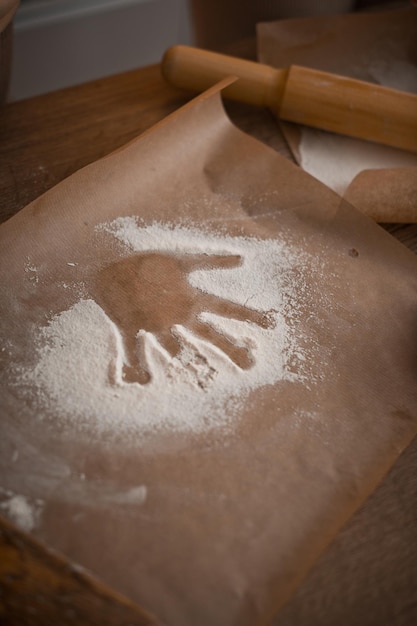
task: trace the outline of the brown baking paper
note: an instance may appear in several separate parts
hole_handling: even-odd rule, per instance
[[[305,66],[376,83],[392,88],[417,94],[417,11],[414,7],[396,10],[283,20],[257,24],[258,59],[263,63],[278,67],[297,65]],[[401,150],[327,132],[282,122],[281,126],[297,163],[305,170],[343,196],[364,212],[380,222],[417,222],[416,206],[410,211],[408,198],[415,195],[415,182],[417,178],[417,155]],[[392,169],[402,170],[397,180],[401,180],[401,193],[393,193],[384,180]],[[379,204],[386,206],[379,210]]]
[[[59,184],[0,227],[2,277],[1,282],[1,510],[11,520],[171,625],[263,624],[278,611],[350,515],[366,499],[417,430],[416,366],[417,260],[411,252],[313,177],[230,124],[215,87],[110,157],[94,163]],[[130,413],[124,410],[133,395]],[[130,244],[120,237],[128,231]]]

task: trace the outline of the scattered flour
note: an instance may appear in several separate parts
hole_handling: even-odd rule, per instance
[[[38,359],[35,367],[21,371],[19,380],[36,393],[41,411],[45,416],[59,417],[76,429],[91,431],[144,436],[162,430],[199,433],[230,424],[253,390],[282,381],[301,380],[306,357],[297,342],[294,319],[297,304],[302,298],[302,279],[298,271],[297,280],[293,274],[305,263],[305,253],[281,240],[231,236],[193,228],[159,223],[143,226],[134,218],[120,218],[110,223],[101,225],[97,230],[109,233],[125,245],[127,253],[149,252],[192,254],[239,255],[242,261],[240,266],[224,269],[200,269],[188,273],[188,281],[194,288],[251,309],[267,313],[271,323],[265,328],[251,321],[231,319],[204,310],[200,318],[238,346],[245,346],[251,355],[252,366],[242,370],[231,358],[212,343],[195,335],[183,325],[177,324],[170,329],[180,344],[179,354],[173,358],[162,346],[155,335],[145,329],[138,329],[137,348],[151,375],[149,383],[125,382],[122,369],[127,358],[120,330],[92,298],[82,298],[71,308],[55,316],[46,328],[40,329],[36,339]]]
[[[0,510],[17,526],[22,530],[28,532],[32,531],[37,526],[43,503],[40,499],[34,502],[25,496],[13,494],[12,492],[1,489],[0,495],[6,498],[0,502]]]
[[[371,169],[396,168],[417,166],[417,155],[397,149],[351,138],[332,134],[309,128],[303,127],[299,148],[300,156],[300,166],[307,172],[341,195],[343,195],[355,176],[364,170]]]
[[[28,276],[29,281],[36,283],[39,283],[38,268],[33,265],[30,261],[29,258],[25,264],[24,269]]]
[[[107,502],[105,503],[124,505],[142,505],[146,502],[147,494],[147,488],[144,484],[137,487],[133,487],[126,492],[122,492],[116,493],[109,495],[105,498],[101,499]]]

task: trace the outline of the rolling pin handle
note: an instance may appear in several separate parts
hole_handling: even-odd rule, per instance
[[[256,105],[269,107],[280,119],[391,146],[417,153],[417,98],[415,94],[407,93],[354,79],[308,68],[293,66],[288,69],[276,69],[270,66],[192,47],[177,45],[168,49],[162,60],[162,71],[165,78],[177,86],[193,90],[203,91],[229,75],[239,78],[222,92],[226,97]]]
[[[167,81],[176,86],[195,91],[203,91],[228,76],[235,76],[239,79],[224,90],[224,97],[256,105],[269,107],[278,115],[280,101],[284,93],[287,74],[287,70],[281,70],[257,63],[213,52],[182,45],[176,45],[169,48],[165,53],[162,60],[162,74]]]

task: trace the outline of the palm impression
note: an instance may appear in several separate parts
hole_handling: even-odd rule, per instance
[[[151,333],[170,357],[176,357],[183,344],[179,330],[184,327],[197,336],[213,344],[242,369],[248,369],[253,363],[248,347],[241,346],[202,319],[202,313],[207,312],[224,317],[256,324],[264,328],[271,326],[271,321],[265,313],[203,291],[191,285],[189,279],[190,273],[199,270],[230,269],[240,266],[242,261],[239,255],[184,254],[162,254],[157,251],[132,255],[107,266],[99,272],[92,292],[93,298],[120,331],[124,345],[125,355],[123,366],[123,379],[127,382],[147,383],[153,375],[141,349],[141,341],[145,333]]]
[[[199,433],[228,424],[253,390],[280,382],[302,380],[307,361],[300,346],[296,325],[297,307],[303,307],[303,257],[299,250],[278,238],[260,239],[161,223],[141,225],[132,216],[98,226],[98,232],[122,244],[123,255],[100,269],[86,291],[84,284],[73,283],[75,294],[84,294],[68,309],[54,316],[35,339],[39,346],[36,365],[24,372],[25,384],[33,385],[38,403],[53,420],[59,415],[90,432],[150,436],[163,430]]]

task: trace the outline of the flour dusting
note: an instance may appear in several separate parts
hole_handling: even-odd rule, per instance
[[[134,218],[120,218],[108,224],[101,225],[97,230],[111,235],[124,244],[127,256],[140,252],[238,256],[242,261],[237,267],[194,270],[186,276],[189,284],[203,294],[210,294],[265,315],[269,323],[262,325],[249,319],[233,319],[205,309],[198,318],[231,343],[246,350],[252,365],[244,369],[215,344],[193,332],[183,324],[173,324],[170,330],[181,348],[173,357],[160,342],[157,335],[146,328],[137,328],[136,343],[138,353],[151,375],[148,383],[126,382],[122,371],[127,359],[123,337],[118,327],[92,297],[81,298],[75,305],[52,318],[47,326],[39,330],[37,338],[37,363],[20,373],[20,380],[36,392],[38,405],[45,416],[56,416],[80,430],[145,436],[163,430],[198,433],[230,425],[254,389],[282,381],[302,380],[306,360],[295,329],[296,303],[302,299],[303,282],[299,271],[307,255],[282,240],[232,236],[189,227],[158,223],[143,226]]]
[[[332,134],[304,127],[302,131],[301,141],[299,146],[300,156],[300,166],[307,172],[342,196],[352,181],[361,171],[369,169],[399,168],[417,166],[417,155],[402,150],[376,144],[347,137]]]
[[[9,490],[0,489],[0,511],[22,530],[28,532],[32,531],[38,524],[40,515],[43,507],[43,501],[38,499],[34,500],[22,495],[15,494]]]

